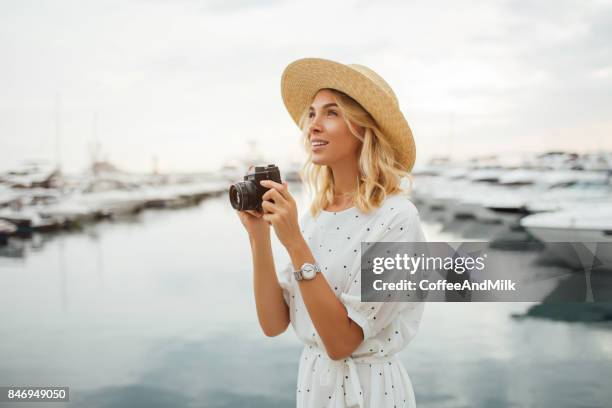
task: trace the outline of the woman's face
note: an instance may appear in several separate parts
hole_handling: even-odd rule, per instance
[[[352,135],[344,119],[341,111],[333,99],[333,93],[329,90],[323,89],[317,93],[309,109],[308,118],[306,125],[308,129],[308,135],[312,153],[312,163],[319,165],[324,165],[333,166],[333,164],[348,159],[356,159],[362,142]],[[360,127],[354,126],[357,132],[361,131]]]

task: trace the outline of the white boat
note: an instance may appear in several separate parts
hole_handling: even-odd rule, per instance
[[[545,171],[521,170],[500,178],[500,185],[509,187],[504,190],[498,190],[495,194],[485,195],[480,207],[476,212],[476,219],[485,222],[500,222],[508,224],[514,224],[521,218],[537,210],[535,202],[540,201],[544,204],[548,199],[550,205],[558,198],[577,198],[581,195],[580,188],[572,189],[573,186],[595,184],[602,186],[600,197],[607,198],[606,175],[601,172],[592,172],[565,170]]]
[[[580,251],[597,251],[597,257],[606,267],[612,267],[612,200],[604,203],[575,205],[574,209],[549,213],[536,214],[527,216],[520,220],[520,225],[536,238],[546,244],[550,250],[572,267],[581,267],[581,257],[585,256],[589,258],[589,253],[581,254]],[[559,243],[583,243],[578,246],[584,249],[576,249],[576,245],[565,245]],[[604,244],[597,247],[597,243]]]
[[[529,214],[533,214],[543,212],[548,212],[564,210],[570,210],[577,205],[588,203],[592,204],[601,203],[612,200],[612,185],[601,182],[590,182],[579,182],[564,188],[555,188],[527,202],[525,206]]]
[[[500,176],[498,180],[498,184],[505,186],[517,186],[532,185],[545,175],[544,171],[529,169],[517,169],[508,172]]]
[[[487,195],[483,196],[477,209],[474,211],[476,219],[482,222],[489,223],[515,224],[520,218],[526,215],[525,204],[534,193],[530,188],[523,187],[511,191],[503,190],[499,190],[494,194]]]
[[[0,236],[5,235],[3,236],[14,234],[17,230],[17,229],[16,225],[11,222],[1,219],[0,220]]]
[[[60,218],[42,216],[31,207],[28,207],[17,210],[9,208],[0,209],[0,220],[4,220],[14,224],[17,228],[17,233],[21,233],[28,234],[34,232],[52,231],[62,227],[64,220]]]
[[[21,196],[20,192],[5,185],[0,184],[0,207],[8,206],[12,203],[17,203]]]
[[[61,175],[57,166],[51,163],[42,161],[30,161],[24,163],[17,167],[4,172],[0,173],[0,182],[7,184],[9,186],[17,188],[32,188],[41,187],[45,188],[56,187],[61,183]]]
[[[179,207],[196,203],[204,197],[217,194],[227,189],[227,182],[213,180],[188,183],[156,186],[144,186],[138,189],[125,191],[119,190],[100,191],[89,193],[77,192],[64,196],[61,201],[51,205],[35,207],[42,216],[62,218],[69,222],[89,221],[103,217],[128,215],[136,213],[144,208],[160,207],[164,208]]]

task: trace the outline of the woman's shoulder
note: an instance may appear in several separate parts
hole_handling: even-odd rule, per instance
[[[399,217],[400,218],[418,218],[419,215],[418,210],[407,194],[402,192],[388,196],[377,211],[378,216],[388,218],[390,219]]]
[[[381,208],[384,219],[376,220],[386,227],[388,231],[385,236],[381,238],[384,241],[397,241],[416,242],[427,241],[421,225],[419,213],[417,208],[406,193],[400,193],[388,197]]]

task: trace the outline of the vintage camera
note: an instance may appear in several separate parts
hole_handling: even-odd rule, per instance
[[[229,196],[231,204],[234,209],[242,211],[249,210],[262,211],[262,195],[270,189],[261,185],[259,181],[266,180],[271,180],[281,184],[280,172],[277,166],[273,164],[265,166],[255,166],[253,172],[244,176],[244,181],[232,185],[229,189]]]

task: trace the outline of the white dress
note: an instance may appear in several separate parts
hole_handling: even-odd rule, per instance
[[[331,212],[323,211],[314,219],[308,210],[301,216],[299,221],[302,233],[323,273],[327,282],[345,306],[351,319],[363,329],[364,340],[349,358],[337,361],[330,359],[305,307],[298,284],[293,275],[293,267],[290,262],[280,273],[279,280],[286,301],[289,306],[291,323],[298,337],[305,345],[300,358],[296,398],[298,408],[323,407],[416,407],[413,388],[407,372],[397,355],[415,336],[421,320],[424,308],[424,302],[361,302],[360,272],[360,246],[362,241],[375,242],[424,242],[425,238],[420,222],[418,211],[406,195],[397,194],[387,198],[381,207],[368,214],[362,213],[354,207],[343,211]]]

